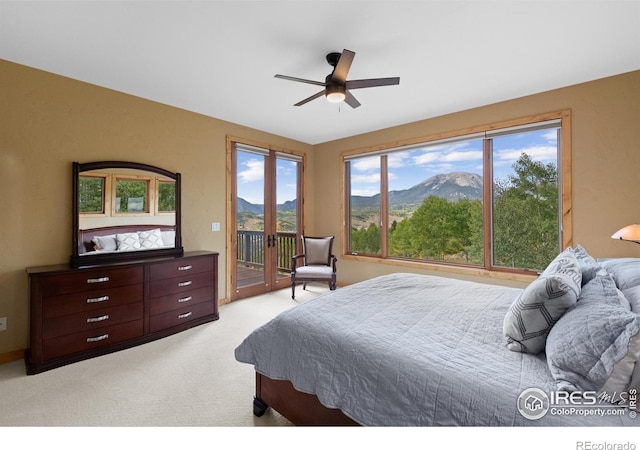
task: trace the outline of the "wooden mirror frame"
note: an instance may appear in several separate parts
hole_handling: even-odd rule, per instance
[[[99,161],[86,163],[73,162],[72,189],[73,193],[72,224],[72,253],[70,264],[73,268],[139,260],[158,257],[175,257],[184,255],[181,237],[181,175],[152,165],[140,163],[121,161]],[[166,177],[175,182],[175,246],[171,247],[119,253],[107,253],[91,255],[86,254],[81,255],[80,251],[81,247],[79,221],[80,217],[79,204],[79,178],[83,172],[103,169],[131,169],[145,171]]]

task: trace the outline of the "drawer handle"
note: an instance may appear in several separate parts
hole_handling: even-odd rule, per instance
[[[105,301],[109,300],[109,295],[107,295],[103,296],[94,298],[89,298],[85,301],[88,303],[96,303]]]
[[[94,283],[101,283],[110,281],[109,276],[104,276],[106,277],[93,278],[87,279],[87,283],[89,284]]]
[[[192,296],[188,296],[188,297],[178,299],[177,302],[180,303],[187,302],[191,300],[192,300]]]
[[[192,283],[192,281],[186,281],[182,282],[180,282],[176,285],[179,287],[181,287],[190,286]]]
[[[103,315],[103,316],[88,318],[87,319],[87,323],[101,322],[102,321],[107,320],[109,319],[109,315]]]
[[[184,313],[177,316],[179,320],[180,319],[186,318],[192,315],[192,312],[186,312],[188,313]]]
[[[97,342],[103,340],[108,339],[109,335],[107,334],[105,334],[100,336],[94,337],[90,337],[86,339],[87,344],[88,343]]]
[[[190,265],[186,265],[184,266],[180,266],[176,269],[179,271],[183,271],[190,270],[192,269],[192,266]]]

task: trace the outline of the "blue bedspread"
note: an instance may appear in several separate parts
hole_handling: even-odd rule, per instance
[[[526,419],[517,408],[518,397],[525,389],[537,387],[546,392],[554,390],[554,382],[547,365],[545,354],[531,355],[508,351],[502,329],[503,320],[509,306],[521,290],[512,288],[430,276],[401,273],[379,277],[330,292],[284,312],[249,335],[234,352],[238,361],[254,365],[257,372],[278,380],[290,380],[298,390],[316,395],[325,406],[339,409],[360,424],[372,426],[548,426],[552,425],[603,426],[638,425],[629,415],[607,415],[604,407],[602,415],[592,416],[547,413],[542,419],[534,420]]]

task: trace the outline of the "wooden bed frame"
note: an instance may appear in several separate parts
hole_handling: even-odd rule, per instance
[[[275,380],[256,372],[256,394],[253,404],[254,415],[261,417],[269,406],[281,414],[295,425],[301,425],[354,426],[359,424],[344,414],[341,410],[328,408],[321,404],[317,396],[297,391],[289,380]]]

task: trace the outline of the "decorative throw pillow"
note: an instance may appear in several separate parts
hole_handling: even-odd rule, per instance
[[[640,324],[637,315],[615,304],[605,302],[583,301],[579,300],[575,306],[570,309],[562,316],[551,330],[546,343],[546,354],[549,367],[558,389],[570,391],[597,391],[603,387],[612,374],[615,366],[628,354],[630,339],[640,331]],[[583,292],[589,291],[593,281],[583,287]]]
[[[596,276],[595,275],[600,271],[604,271],[598,263],[593,257],[589,255],[585,249],[581,245],[577,245],[573,250],[574,255],[575,255],[579,265],[581,271],[582,277],[582,284],[583,286]]]
[[[105,251],[117,251],[117,245],[116,236],[114,233],[113,235],[101,236],[96,236],[91,240],[94,242],[96,250]]]
[[[116,234],[117,247],[118,251],[126,251],[137,250],[141,248],[138,233],[134,232],[132,233],[128,233]]]
[[[519,295],[510,307],[504,319],[503,326],[503,331],[508,340],[507,345],[510,351],[535,354],[544,351],[547,336],[555,323],[568,309],[576,303],[581,287],[581,274],[576,257],[569,249],[560,254],[552,261],[539,278],[532,282]]]
[[[145,249],[162,248],[163,246],[162,238],[160,228],[150,230],[138,232],[139,239],[141,248]]]

